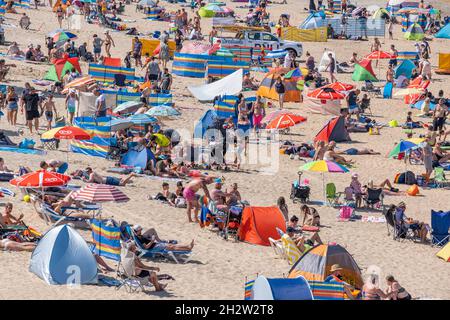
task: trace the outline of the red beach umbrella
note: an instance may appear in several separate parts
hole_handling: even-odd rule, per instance
[[[40,170],[35,172],[29,173],[22,176],[16,178],[10,181],[10,184],[23,188],[34,188],[53,187],[66,185],[71,179],[70,176],[65,175],[54,172],[50,172],[45,170]]]
[[[277,117],[270,122],[266,127],[266,129],[284,129],[295,125],[302,122],[305,122],[307,119],[301,116],[293,114],[282,114]]]
[[[307,96],[312,98],[324,100],[335,100],[344,99],[345,97],[346,96],[342,93],[335,90],[331,88],[318,88],[308,93]]]

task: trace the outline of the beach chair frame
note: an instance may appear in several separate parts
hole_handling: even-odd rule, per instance
[[[327,183],[326,186],[326,197],[327,205],[334,207],[335,206],[339,205],[339,201],[341,196],[342,196],[342,192],[337,192],[336,185],[333,183]]]
[[[445,174],[444,168],[440,167],[436,167],[435,169],[434,167],[434,180],[437,186],[441,188],[445,187],[449,182],[450,181],[446,179]]]
[[[364,196],[363,199],[365,203],[366,208],[370,208],[376,210],[375,205],[380,202],[380,207],[381,211],[383,211],[384,205],[384,198],[383,189],[381,188],[375,188],[377,189],[372,188],[368,188],[367,191],[367,195]]]

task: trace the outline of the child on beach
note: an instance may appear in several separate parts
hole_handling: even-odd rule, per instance
[[[57,117],[57,113],[55,104],[53,100],[53,96],[51,93],[45,101],[42,107],[41,114],[43,113],[47,122],[46,131],[50,130],[52,126],[53,116]]]

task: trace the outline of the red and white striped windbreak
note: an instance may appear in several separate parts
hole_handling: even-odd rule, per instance
[[[40,170],[38,171],[29,173],[16,178],[10,181],[10,184],[23,188],[32,188],[53,187],[66,185],[70,180],[70,176],[65,175],[54,172],[50,172],[45,170]]]
[[[87,201],[96,203],[101,202],[125,202],[130,200],[127,195],[117,188],[115,186],[99,184],[89,184],[74,193],[70,196],[75,200],[80,201]]]

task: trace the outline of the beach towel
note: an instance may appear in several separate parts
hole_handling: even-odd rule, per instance
[[[46,153],[46,151],[35,149],[23,149],[18,147],[10,146],[0,146],[0,151],[14,152],[19,153],[37,155],[45,155]]]
[[[381,223],[386,223],[386,220],[384,216],[362,216],[361,219],[362,222]]]

